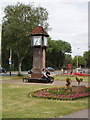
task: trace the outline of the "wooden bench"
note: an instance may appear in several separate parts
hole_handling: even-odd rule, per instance
[[[54,80],[48,81],[47,79],[39,78],[40,79],[36,78],[31,78],[27,77],[29,78],[22,78],[23,80],[23,82],[30,82],[43,83],[50,83],[54,82]]]

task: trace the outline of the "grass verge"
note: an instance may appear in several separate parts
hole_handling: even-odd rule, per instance
[[[29,94],[36,90],[44,88],[49,88],[53,86],[46,85],[46,86],[42,84],[43,85],[28,85],[8,84],[4,84],[2,85],[3,91],[3,106],[2,110],[3,110],[2,114],[3,118],[54,118],[66,115],[88,107],[88,99],[86,98],[81,99],[73,101],[64,101],[54,100],[50,100],[42,98],[34,98],[29,96]]]
[[[65,81],[68,76],[72,81],[76,81],[76,76],[74,75],[54,75],[53,77],[56,79],[54,80]],[[90,75],[89,77],[87,76],[78,76],[78,78],[82,78],[83,80],[83,82],[90,82]]]

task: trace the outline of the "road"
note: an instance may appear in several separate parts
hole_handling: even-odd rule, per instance
[[[82,109],[84,110],[80,110],[74,113],[61,117],[59,118],[89,118],[89,120],[90,120],[90,114],[89,116],[90,109]]]
[[[8,72],[6,73],[0,73],[0,76],[10,76],[10,73]],[[12,71],[11,74],[11,76],[17,76],[18,72],[16,71]],[[51,75],[54,75],[62,73],[59,71],[53,71],[55,72],[51,72]],[[22,71],[22,73],[25,77],[26,76],[28,75],[28,71]]]

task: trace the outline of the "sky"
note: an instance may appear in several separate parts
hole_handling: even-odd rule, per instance
[[[77,55],[83,55],[84,52],[88,50],[88,0],[53,0],[55,1],[49,0],[1,0],[0,4],[1,3],[2,3],[0,7],[0,14],[4,15],[1,12],[1,10],[4,10],[5,6],[10,5],[14,5],[18,2],[24,3],[27,4],[34,2],[34,5],[37,7],[39,5],[47,9],[47,10],[49,14],[49,18],[48,23],[49,21],[49,27],[53,28],[50,30],[52,31],[48,31],[48,33],[53,40],[63,40],[70,43],[72,47],[72,52],[71,54],[73,57]],[[0,19],[1,21],[1,17]]]

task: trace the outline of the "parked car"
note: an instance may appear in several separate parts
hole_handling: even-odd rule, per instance
[[[6,73],[8,71],[2,67],[0,67],[0,73]]]
[[[48,70],[54,72],[55,70],[55,69],[51,67],[48,67],[44,70]]]
[[[78,73],[85,73],[85,71],[81,68],[77,68],[74,70]]]

